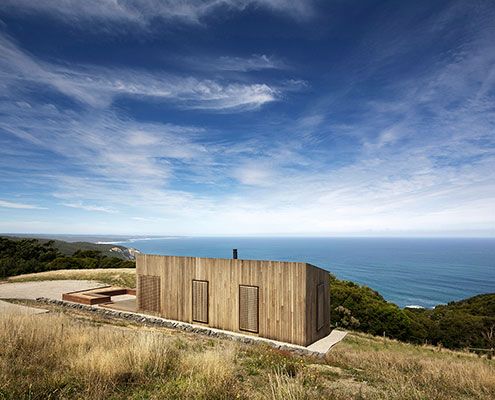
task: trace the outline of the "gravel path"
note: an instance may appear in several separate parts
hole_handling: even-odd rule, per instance
[[[24,282],[6,283],[0,284],[0,298],[9,299],[35,299],[39,297],[43,297],[56,300],[62,300],[62,294],[73,291],[84,290],[105,286],[104,284],[94,281],[78,280],[55,280],[53,281],[42,281]]]
[[[101,268],[99,269],[66,269],[26,274],[13,276],[8,278],[8,281],[12,282],[28,280],[34,278],[34,280],[39,280],[42,278],[45,280],[57,279],[61,276],[68,280],[72,280],[71,277],[74,276],[81,277],[100,274],[109,275],[126,273],[127,274],[136,274],[136,268],[107,268],[103,269]]]

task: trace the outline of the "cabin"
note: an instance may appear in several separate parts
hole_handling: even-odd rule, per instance
[[[299,262],[248,260],[237,259],[235,250],[233,259],[207,258],[137,254],[136,259],[137,286],[136,290],[138,311],[144,313],[150,313],[168,319],[186,322],[306,346],[330,334],[330,309],[329,276],[328,272],[310,264]]]

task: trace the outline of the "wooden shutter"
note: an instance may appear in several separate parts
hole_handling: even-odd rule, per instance
[[[192,280],[192,320],[196,322],[208,323],[208,281]]]
[[[152,312],[161,312],[160,301],[160,276],[138,275],[138,306],[140,310]]]
[[[323,283],[317,285],[317,330],[319,330],[324,327],[325,319],[325,288]]]
[[[258,317],[259,309],[259,288],[254,286],[239,285],[239,328],[240,330],[258,333],[259,315]]]

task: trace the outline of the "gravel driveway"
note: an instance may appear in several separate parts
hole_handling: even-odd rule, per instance
[[[56,280],[52,281],[40,281],[24,282],[6,283],[0,284],[0,298],[9,299],[35,299],[39,297],[44,297],[52,299],[61,300],[62,298],[62,294],[73,291],[84,290],[105,286],[104,284],[95,281],[77,280]]]

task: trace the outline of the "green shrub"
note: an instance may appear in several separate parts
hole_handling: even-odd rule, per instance
[[[439,306],[432,309],[401,309],[397,305],[388,302],[377,292],[368,287],[351,282],[340,280],[330,274],[331,316],[331,322],[334,326],[361,331],[375,335],[385,335],[392,338],[413,343],[427,343],[452,348],[474,347],[479,348],[492,348],[495,344],[495,294],[478,295],[468,299]]]
[[[106,256],[101,251],[95,250],[76,250],[72,256],[64,256],[58,249],[54,247],[54,241],[49,241],[42,243],[35,239],[27,239],[13,240],[8,238],[0,237],[0,278],[30,273],[42,272],[51,270],[68,269],[116,268],[134,268],[135,262],[128,260],[124,260],[120,258]]]

